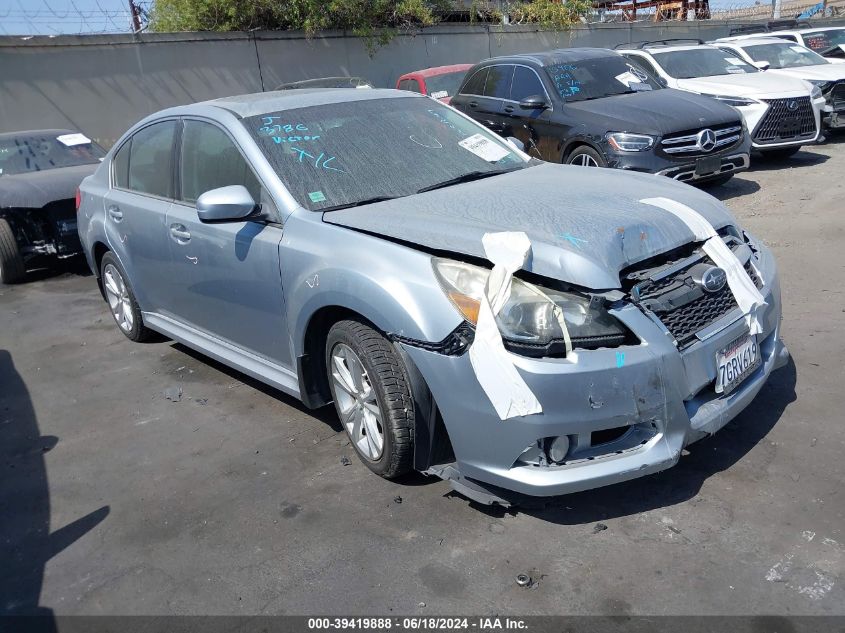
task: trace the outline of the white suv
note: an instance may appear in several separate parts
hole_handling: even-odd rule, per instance
[[[752,149],[780,159],[791,156],[803,145],[818,142],[820,135],[821,110],[826,102],[819,88],[801,79],[762,72],[755,66],[714,46],[701,42],[690,44],[690,40],[663,40],[659,42],[648,42],[618,51],[655,76],[668,87],[710,96],[737,108],[742,115],[752,139]]]
[[[801,45],[780,38],[772,37],[743,36],[716,40],[713,44],[753,65],[766,69],[768,73],[798,78],[808,81],[820,89],[826,101],[823,118],[826,125],[832,129],[845,127],[845,64],[838,64]]]
[[[840,58],[845,56],[845,26],[806,28],[786,30],[779,30],[756,34],[758,36],[775,37],[788,40],[804,46],[824,56]]]

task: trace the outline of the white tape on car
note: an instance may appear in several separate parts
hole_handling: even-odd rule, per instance
[[[91,139],[80,133],[73,133],[57,136],[56,140],[66,146],[71,147],[78,145],[88,144],[92,143]]]
[[[758,312],[767,305],[763,297],[734,253],[724,242],[709,222],[695,210],[677,201],[661,197],[641,199],[640,202],[661,208],[673,214],[685,223],[693,233],[696,240],[704,242],[703,249],[715,264],[726,272],[728,284],[738,304],[744,315],[751,334],[762,334],[762,327],[759,321]]]
[[[505,348],[496,321],[496,315],[506,302],[510,295],[513,274],[524,265],[531,247],[530,241],[524,232],[485,233],[482,240],[487,258],[495,265],[489,275],[481,301],[474,341],[469,350],[469,355],[476,377],[502,420],[543,412],[541,405],[513,364],[511,357]]]

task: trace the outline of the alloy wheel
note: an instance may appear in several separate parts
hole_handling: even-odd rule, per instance
[[[130,332],[134,325],[134,317],[130,298],[128,288],[122,276],[116,267],[111,264],[107,264],[104,269],[103,274],[103,280],[106,296],[110,309],[115,320],[119,327],[125,332]]]
[[[346,344],[338,343],[331,352],[331,372],[334,385],[334,392],[340,417],[352,441],[362,456],[371,461],[376,461],[382,456],[384,449],[384,428],[379,400],[364,366],[357,354]]]
[[[587,154],[581,154],[574,157],[569,164],[590,167],[598,167],[596,160],[591,156]]]

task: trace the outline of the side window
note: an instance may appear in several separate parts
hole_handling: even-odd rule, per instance
[[[399,81],[399,84],[398,89],[401,90],[410,91],[411,89],[410,84],[411,80],[409,79],[403,79]]]
[[[169,198],[173,197],[172,185],[173,153],[173,146],[176,124],[175,120],[153,124],[140,130],[132,137],[129,149],[128,181],[127,188],[133,191]]]
[[[464,85],[460,92],[461,94],[482,95],[486,81],[488,72],[488,68],[483,68],[474,73],[473,75]]]
[[[116,152],[112,161],[113,179],[113,186],[119,188],[124,189],[128,189],[128,177],[129,159],[131,144],[131,139],[122,145],[120,149]]]
[[[513,77],[513,81],[510,94],[510,99],[514,101],[521,101],[527,97],[536,95],[545,96],[544,88],[536,73],[531,69],[524,66],[516,66]]]
[[[410,79],[409,81],[408,90],[418,93],[422,93],[422,91],[419,83],[417,79]]]
[[[261,198],[261,185],[241,154],[228,135],[215,125],[199,121],[185,120],[182,137],[180,180],[181,200],[192,203],[203,193],[210,190],[231,185],[243,185],[252,195],[254,200],[259,202]]]
[[[483,96],[505,99],[509,98],[514,67],[513,65],[496,65],[490,67],[485,86]]]

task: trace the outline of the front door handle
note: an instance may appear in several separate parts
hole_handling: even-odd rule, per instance
[[[504,107],[504,112],[509,114],[513,112],[514,111],[514,107],[509,105]]]
[[[474,101],[472,101],[468,103],[468,106],[472,108],[477,108],[478,106],[478,102]]]
[[[120,211],[119,207],[115,205],[112,205],[107,208],[108,215],[115,221],[118,222],[122,221],[123,217],[122,211]]]
[[[190,239],[191,235],[185,226],[181,224],[176,223],[170,225],[170,233],[174,240],[181,244],[187,243]]]

